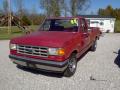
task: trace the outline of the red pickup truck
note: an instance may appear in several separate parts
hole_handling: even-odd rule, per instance
[[[73,75],[75,73],[77,65],[77,61],[79,57],[89,49],[89,50],[94,51],[96,50],[97,42],[97,41],[99,38],[101,32],[100,32],[99,28],[89,28],[85,19],[81,17],[63,17],[61,18],[49,18],[44,21],[44,22],[37,31],[30,34],[15,38],[10,41],[10,53],[9,57],[12,61],[14,63],[20,66],[43,70],[48,71],[60,72],[64,73],[65,76],[69,77]]]

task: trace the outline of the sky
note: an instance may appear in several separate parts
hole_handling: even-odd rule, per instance
[[[104,8],[109,5],[110,5],[114,8],[120,8],[120,0],[91,0],[91,3],[89,9],[86,10],[85,14],[90,14],[92,11],[95,15],[96,14],[98,9],[100,8]],[[40,9],[39,0],[24,0],[25,9],[26,8],[28,8],[26,9],[30,11],[34,8],[36,8],[36,12],[37,12],[39,13],[44,12]],[[11,6],[13,11],[16,11],[16,8],[14,4],[12,3],[16,0],[11,0]],[[3,0],[0,0],[0,8],[2,8]]]

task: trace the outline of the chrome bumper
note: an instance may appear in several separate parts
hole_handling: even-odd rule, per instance
[[[45,60],[41,60],[37,59],[29,58],[18,56],[13,55],[9,55],[9,57],[13,63],[24,66],[32,68],[40,69],[49,71],[62,72],[66,69],[68,64],[68,60],[66,60],[62,62],[58,62]]]

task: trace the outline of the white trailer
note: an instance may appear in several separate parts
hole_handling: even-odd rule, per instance
[[[85,19],[89,20],[90,27],[99,27],[102,32],[114,32],[115,25],[115,21],[116,19],[110,16],[106,16],[92,15],[82,15],[80,16],[87,18]]]

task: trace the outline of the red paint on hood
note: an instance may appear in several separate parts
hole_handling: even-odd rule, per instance
[[[39,31],[32,33],[28,35],[23,36],[16,38],[12,39],[11,42],[12,43],[23,45],[29,45],[38,46],[53,47],[62,47],[65,43],[66,42],[71,40],[69,39],[72,39],[75,35],[76,32],[65,32],[51,31]]]

